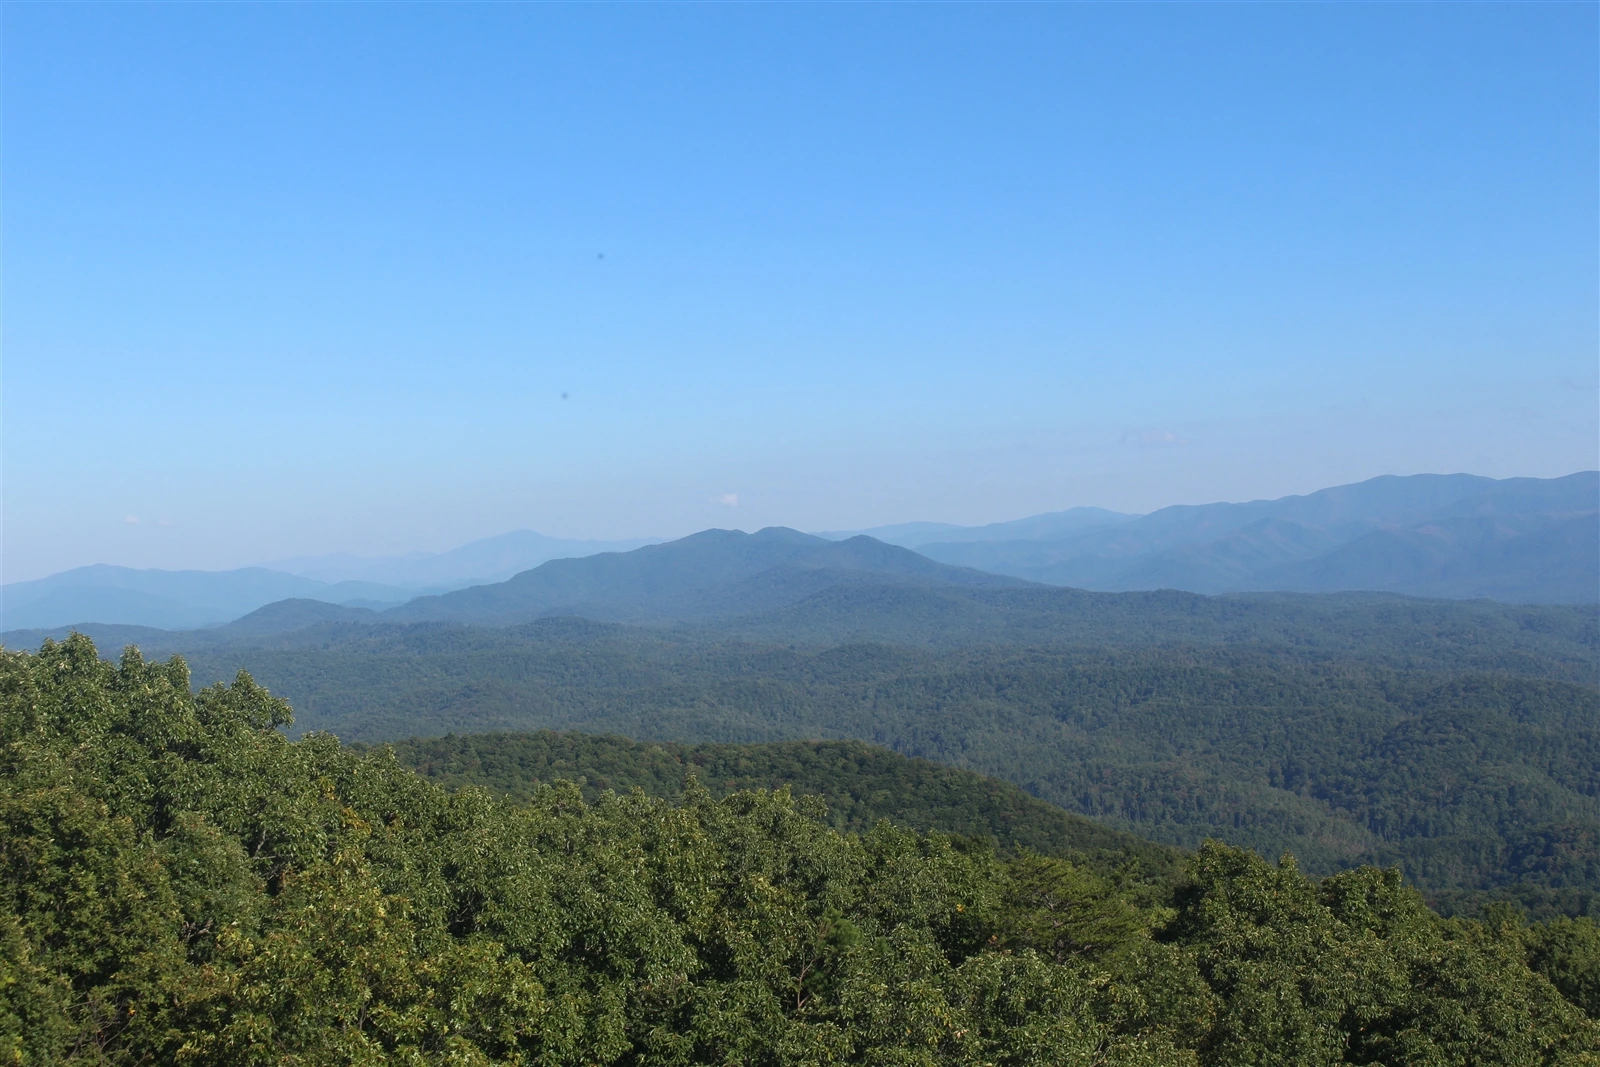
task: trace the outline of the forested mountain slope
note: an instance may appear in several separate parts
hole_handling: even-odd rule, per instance
[[[1203,847],[1165,898],[1146,905],[1069,861],[1026,856],[1007,861],[948,838],[880,825],[865,835],[842,835],[825,825],[820,804],[772,793],[686,794],[679,803],[610,794],[589,805],[574,785],[543,787],[525,804],[429,785],[384,753],[357,754],[320,735],[292,743],[276,730],[290,710],[245,678],[195,694],[182,663],[102,662],[85,638],[30,654],[0,653],[0,1053],[15,1063],[347,1064],[393,1062],[622,1065],[796,1063],[1200,1065],[1393,1063],[1551,1065],[1588,1062],[1600,1052],[1592,990],[1599,931],[1585,919],[1524,927],[1502,915],[1485,922],[1438,919],[1393,873],[1364,868],[1312,883],[1293,866],[1215,844]]]
[[[393,621],[450,621],[497,626],[524,623],[549,614],[575,614],[602,620],[677,620],[736,615],[788,605],[836,584],[902,584],[964,588],[1007,588],[1028,584],[1019,580],[938,563],[908,550],[863,537],[836,542],[774,526],[753,534],[724,530],[709,530],[665,544],[647,546],[627,553],[604,553],[579,559],[553,560],[498,584],[474,587],[439,596],[421,597],[385,613]]]
[[[865,641],[934,648],[968,646],[1120,647],[1184,644],[1265,645],[1310,657],[1353,658],[1401,667],[1476,667],[1592,681],[1600,677],[1600,611],[1589,605],[1514,605],[1483,601],[1426,600],[1382,594],[1347,593],[1315,596],[1270,593],[1209,596],[1172,590],[1100,593],[1067,588],[963,589],[862,584],[835,586],[782,608],[701,622],[699,629],[778,643],[824,645]]]
[[[1511,892],[1539,910],[1593,910],[1600,884],[1600,692],[1557,658],[1541,678],[1538,656],[1509,657],[1521,671],[1490,668],[1503,651],[1444,642],[1431,663],[1419,650],[1401,651],[1399,667],[1380,656],[1329,655],[1262,643],[1095,648],[983,647],[939,651],[867,644],[812,648],[698,638],[559,619],[504,631],[435,627],[363,632],[320,646],[197,651],[192,663],[200,679],[229,677],[243,666],[297,703],[305,726],[332,730],[348,740],[382,741],[417,735],[552,728],[682,742],[854,738],[1013,781],[1035,796],[1143,836],[1189,847],[1212,835],[1272,854],[1290,849],[1317,873],[1364,861],[1402,862],[1410,876],[1442,902],[1461,892]]]
[[[1043,587],[990,589],[861,580],[836,583],[830,570],[828,587],[780,608],[681,622],[660,621],[648,633],[672,643],[739,638],[796,647],[866,642],[938,649],[967,646],[1118,647],[1181,645],[1264,645],[1301,657],[1357,660],[1401,668],[1482,669],[1591,683],[1600,682],[1600,611],[1589,605],[1510,605],[1486,601],[1425,600],[1382,594],[1247,594],[1215,597],[1175,591],[1100,593]],[[91,625],[0,633],[7,647],[27,648],[80,631],[111,647],[131,643],[160,654],[226,649],[381,649],[396,641],[461,641],[470,646],[528,635],[625,633],[570,614],[505,629],[439,623],[405,624],[362,610],[299,600],[268,605],[226,626],[202,631],[168,632],[147,628]]]
[[[403,740],[391,745],[401,763],[445,787],[481,786],[526,801],[542,786],[561,780],[577,782],[585,798],[593,803],[606,790],[625,793],[637,788],[652,797],[680,801],[690,777],[717,798],[737,791],[791,789],[796,796],[818,796],[827,806],[829,824],[842,831],[866,832],[883,820],[922,831],[934,830],[979,839],[1006,852],[1025,850],[1068,858],[1108,876],[1119,877],[1131,861],[1140,869],[1128,876],[1169,881],[1183,857],[1181,852],[1105,826],[1035,798],[1011,783],[852,741],[804,741],[738,745],[639,742],[618,736],[541,731],[522,734],[489,733]]]

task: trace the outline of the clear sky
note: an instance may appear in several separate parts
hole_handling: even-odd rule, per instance
[[[561,536],[677,535],[708,526],[838,529],[917,519],[986,522],[1085,504],[1140,512],[1172,503],[1279,496],[1391,472],[1553,476],[1598,465],[1600,31],[1595,4],[710,5],[8,4],[2,9],[4,580],[23,580],[87,562],[210,569],[318,552],[437,549],[522,526]]]

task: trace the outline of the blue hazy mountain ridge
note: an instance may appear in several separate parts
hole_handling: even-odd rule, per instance
[[[636,555],[622,550],[645,543],[562,540],[523,530],[473,542],[450,552],[374,559],[338,555],[281,562],[301,573],[263,567],[221,572],[138,570],[108,566],[86,567],[0,589],[0,628],[31,631],[92,624],[182,629],[214,626],[280,600],[301,601],[251,624],[281,630],[297,618],[325,622],[309,601],[380,610],[425,598],[396,612],[397,620],[440,616],[463,621],[530,618],[531,606],[620,620],[750,615],[777,610],[838,585],[826,598],[842,607],[851,586],[875,585],[883,596],[856,598],[882,608],[890,581],[939,585],[901,591],[901,600],[926,602],[976,580],[938,570],[939,563],[1053,585],[1101,591],[1176,589],[1202,593],[1371,591],[1444,598],[1485,597],[1514,602],[1593,603],[1600,599],[1600,474],[1585,472],[1558,479],[1492,479],[1460,474],[1387,477],[1276,500],[1170,507],[1140,517],[1084,507],[979,527],[917,522],[877,528],[871,535],[772,533],[754,535],[767,563],[754,568],[742,534],[709,531]],[[823,562],[824,544],[878,546]],[[485,590],[445,601],[429,597],[463,588]],[[591,557],[605,559],[592,570],[574,564]],[[606,575],[635,574],[619,584]]]
[[[170,629],[186,629],[218,625],[273,602],[289,598],[306,598],[337,604],[391,606],[409,599],[414,593],[395,587],[362,581],[326,582],[262,568],[245,568],[227,571],[182,571],[148,570],[93,564],[36,580],[9,584],[0,589],[0,619],[5,629],[48,628],[83,622],[132,625]]]
[[[1032,540],[1057,538],[1131,521],[1139,516],[1094,507],[1078,507],[1063,511],[1041,514],[1020,519],[973,526],[934,522],[912,522],[852,531],[819,532],[817,536],[835,540],[842,540],[864,534],[885,543],[911,548],[924,544],[940,542],[957,543],[985,541]]]
[[[477,540],[448,551],[437,553],[414,553],[385,557],[361,557],[347,553],[283,560],[266,565],[274,569],[327,582],[357,580],[373,582],[429,593],[504,580],[553,559],[583,557],[604,552],[627,551],[661,541],[658,537],[608,541],[554,538],[526,529]]]
[[[267,604],[225,625],[210,631],[223,643],[246,641],[256,637],[292,632],[324,624],[371,623],[381,620],[380,613],[369,608],[336,604],[305,598],[291,598]]]
[[[289,598],[265,604],[226,624],[199,628],[175,629],[123,624],[81,623],[13,629],[0,633],[0,645],[13,649],[37,649],[45,639],[62,641],[76,631],[90,637],[100,648],[113,650],[135,645],[148,655],[162,656],[236,647],[259,648],[286,640],[292,644],[316,643],[324,632],[337,631],[347,637],[352,624],[380,627],[383,623],[382,613],[365,607],[336,604],[307,598]]]
[[[606,621],[686,620],[740,614],[794,604],[833,586],[865,582],[875,585],[898,582],[987,589],[1025,587],[1031,582],[942,563],[862,535],[839,542],[781,527],[769,527],[752,534],[731,530],[707,530],[682,539],[625,552],[550,561],[505,581],[416,599],[382,614],[387,621],[450,621],[489,626],[513,625],[551,614],[574,614]]]
[[[1592,558],[1600,541],[1600,516],[1589,514],[1560,521],[1521,524],[1480,519],[1430,523],[1412,530],[1377,532],[1321,558],[1264,572],[1253,579],[1259,586],[1324,591],[1371,585],[1375,574],[1393,575],[1389,588],[1414,595],[1528,600],[1532,602],[1591,602],[1597,599],[1597,569]]]
[[[218,626],[277,601],[289,599],[379,609],[398,605],[416,596],[444,592],[466,586],[498,582],[554,558],[581,557],[605,551],[627,550],[654,542],[650,539],[611,541],[559,539],[523,530],[475,541],[445,553],[415,553],[400,557],[366,558],[345,554],[287,560],[264,566],[222,571],[176,571],[95,565],[0,587],[0,629],[49,629],[76,624],[130,625],[170,630]]]
[[[1486,597],[1523,602],[1595,602],[1600,597],[1600,475],[1592,470],[1554,479],[1490,479],[1467,475],[1388,476],[1307,495],[1246,503],[1174,506],[1127,521],[1057,537],[982,541],[950,539],[912,546],[930,558],[1046,583],[1106,591],[1170,588],[1206,593],[1249,591],[1327,592],[1361,590],[1450,598]]]

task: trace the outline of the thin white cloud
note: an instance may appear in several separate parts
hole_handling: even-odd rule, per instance
[[[134,525],[139,523],[140,521],[139,517],[133,514],[129,514],[125,516],[124,521],[127,524]]]
[[[738,495],[735,491],[711,497],[709,502],[732,508],[738,506]]]

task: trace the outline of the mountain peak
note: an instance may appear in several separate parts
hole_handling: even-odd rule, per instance
[[[767,527],[753,533],[715,528],[630,552],[551,561],[502,582],[414,600],[385,614],[396,621],[446,620],[506,626],[557,613],[579,614],[608,621],[683,620],[763,610],[793,602],[845,581],[959,587],[1019,586],[1027,582],[940,563],[863,535],[836,542],[785,527]]]

